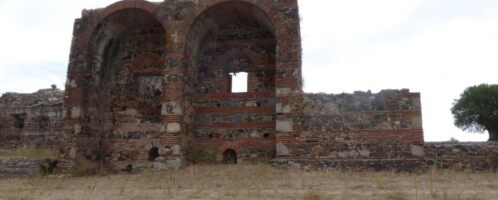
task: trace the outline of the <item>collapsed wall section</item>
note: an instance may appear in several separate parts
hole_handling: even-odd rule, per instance
[[[474,142],[476,143],[464,142],[453,142],[439,143],[431,142],[424,145],[424,151],[419,153],[423,153],[425,161],[425,167],[434,167],[444,169],[468,170],[473,171],[498,170],[498,142]]]
[[[63,98],[64,92],[55,88],[49,89],[43,89],[31,94],[7,93],[0,97],[0,149],[4,150],[9,149],[29,148],[30,149],[58,149],[61,133],[63,114]]]

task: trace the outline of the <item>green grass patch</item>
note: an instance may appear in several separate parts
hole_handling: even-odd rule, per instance
[[[43,159],[47,158],[56,159],[58,156],[57,152],[52,150],[46,150],[26,149],[18,149],[16,150],[0,150],[0,158],[26,158],[39,159]]]

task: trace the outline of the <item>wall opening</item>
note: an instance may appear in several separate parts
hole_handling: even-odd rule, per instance
[[[232,72],[234,73],[229,73],[230,77],[230,84],[231,82],[230,91],[232,93],[247,93],[248,91],[248,73],[246,72]]]
[[[135,145],[131,147],[120,147],[118,140],[130,140],[130,137],[123,138],[114,132],[126,132],[124,127],[137,123],[149,125],[161,123],[163,118],[161,114],[164,92],[163,80],[166,46],[166,32],[162,23],[157,20],[156,15],[140,8],[125,8],[110,14],[100,21],[92,34],[88,51],[88,61],[92,69],[88,69],[88,76],[84,78],[89,81],[85,88],[84,109],[96,107],[94,111],[89,111],[87,115],[89,120],[85,123],[97,125],[82,130],[82,135],[100,135],[101,142],[109,144],[105,146],[97,145],[92,147],[102,155],[108,155],[119,160],[129,160],[152,161],[159,156],[158,149],[141,149]],[[136,130],[136,139],[150,139],[159,135],[160,128],[144,130]],[[119,152],[125,151],[141,151],[146,155],[140,156],[132,155],[121,156]],[[84,143],[85,147],[90,145]]]
[[[186,76],[187,80],[185,86],[187,102],[193,102],[189,105],[193,122],[186,122],[192,124],[192,137],[208,150],[217,151],[218,146],[224,146],[226,141],[237,144],[236,149],[240,152],[261,151],[259,152],[274,151],[275,147],[272,143],[276,139],[270,136],[268,140],[262,137],[250,138],[251,142],[244,142],[251,133],[269,132],[272,136],[275,128],[276,114],[274,110],[276,99],[275,81],[277,77],[276,72],[276,51],[277,41],[272,24],[265,11],[251,3],[240,1],[228,1],[211,6],[198,16],[190,28],[186,45]],[[237,157],[245,158],[251,155],[243,153],[238,155],[233,151],[227,151],[222,156],[224,163],[237,163]]]
[[[153,147],[149,150],[148,155],[148,159],[149,161],[153,161],[157,158],[159,157],[159,149],[157,147]]]
[[[223,154],[223,162],[226,164],[237,164],[237,155],[235,151],[236,150],[231,149],[227,149]]]
[[[23,129],[25,126],[25,122],[27,118],[27,114],[25,113],[21,113],[23,114],[13,114],[11,115],[13,122],[13,127],[17,129]]]

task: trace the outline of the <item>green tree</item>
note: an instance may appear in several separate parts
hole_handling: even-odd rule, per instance
[[[489,141],[498,141],[498,85],[481,84],[477,86],[473,86],[466,89],[459,99],[455,100],[452,110],[454,117],[456,126],[466,131],[481,132],[487,130],[489,134]]]

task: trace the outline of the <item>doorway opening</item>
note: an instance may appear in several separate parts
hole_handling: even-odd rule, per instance
[[[159,149],[156,147],[152,147],[149,151],[148,155],[148,159],[149,161],[153,161],[157,158],[159,157]]]
[[[235,151],[236,150],[231,149],[227,149],[223,154],[223,162],[226,164],[237,164],[237,155]]]

